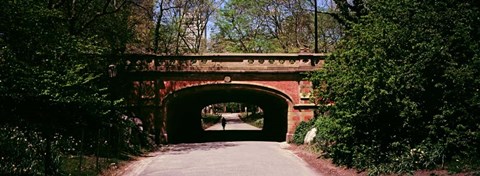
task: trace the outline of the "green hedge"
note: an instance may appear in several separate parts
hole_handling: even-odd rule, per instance
[[[314,120],[311,120],[306,122],[302,120],[296,128],[293,138],[291,142],[295,143],[296,144],[303,144],[304,140],[305,137],[309,130],[311,130],[314,126]]]
[[[264,118],[263,113],[254,113],[256,114],[250,113],[240,113],[240,117],[242,121],[258,128],[263,128],[263,126]]]
[[[205,129],[217,123],[218,123],[221,118],[221,115],[213,114],[206,114],[202,115],[202,125],[204,129]]]
[[[334,163],[367,171],[371,174],[394,173],[406,173],[419,169],[430,169],[445,168],[450,170],[477,171],[480,158],[480,50],[480,17],[480,7],[477,1],[465,1],[443,0],[425,2],[416,0],[395,0],[385,1],[374,0],[365,2],[365,15],[358,18],[357,22],[351,24],[337,51],[326,59],[324,68],[311,75],[311,80],[318,85],[322,84],[315,94],[319,103],[332,105],[322,107],[321,111],[330,113],[328,117],[317,118],[318,142],[326,157],[332,158]]]

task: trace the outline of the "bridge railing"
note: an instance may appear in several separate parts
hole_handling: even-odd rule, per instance
[[[215,54],[193,55],[170,56],[164,55],[128,55],[122,56],[120,65],[123,67],[124,71],[131,72],[298,72],[311,71],[322,67],[326,54],[300,53],[302,54],[245,54]]]

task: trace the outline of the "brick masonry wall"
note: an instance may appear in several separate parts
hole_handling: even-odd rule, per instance
[[[235,81],[231,84],[239,83],[237,84],[248,84],[262,86],[280,91],[289,96],[293,101],[292,103],[296,104],[300,103],[299,87],[299,83],[296,81]],[[212,84],[220,84],[225,82],[222,80],[218,80],[214,81],[164,81],[165,88],[159,90],[160,94],[162,98],[166,96],[171,93],[184,88],[201,85]]]
[[[287,130],[287,141],[289,141],[293,135],[297,126],[300,122],[312,119],[314,115],[312,107],[296,107],[307,104],[310,104],[309,99],[310,92],[312,91],[312,87],[311,82],[307,81],[233,81],[229,84],[244,84],[262,86],[279,91],[290,97],[291,101],[287,101],[289,106],[288,109],[287,121],[288,125]],[[161,105],[162,100],[169,94],[182,89],[201,85],[216,84],[224,84],[225,80],[197,81],[165,81],[161,82],[143,81],[137,81],[133,82],[132,94],[137,96],[128,100],[134,104],[140,102],[139,99],[145,105]],[[146,120],[146,124],[154,125],[154,117],[151,116],[155,114],[152,110],[147,108],[148,110],[147,114],[149,114]],[[151,126],[147,129],[152,129],[156,127]]]

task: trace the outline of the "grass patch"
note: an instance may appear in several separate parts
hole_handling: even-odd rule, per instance
[[[254,114],[250,113],[240,113],[240,119],[246,123],[256,127],[259,128],[263,128],[263,124],[264,120],[263,113],[258,113]]]

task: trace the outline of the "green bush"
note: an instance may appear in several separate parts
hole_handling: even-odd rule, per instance
[[[263,120],[264,118],[263,113],[240,113],[240,117],[242,121],[258,128],[263,128],[263,124],[264,120]]]
[[[203,128],[205,129],[219,122],[221,118],[221,115],[213,114],[206,114],[202,115],[202,120],[201,118]]]
[[[16,126],[1,125],[0,130],[0,175],[44,175],[45,171],[45,164],[46,142],[45,138],[41,136],[41,133],[32,129],[20,128]],[[50,166],[54,173],[59,173],[60,157],[58,150],[56,150],[55,142],[52,142],[53,146],[52,152],[52,162]]]
[[[253,122],[252,125],[259,128],[263,128],[264,120],[263,118],[259,119],[258,119]]]
[[[312,128],[315,121],[313,120],[311,120],[307,122],[303,121],[302,120],[296,128],[293,138],[291,142],[295,143],[296,144],[303,144],[305,136],[310,129]]]
[[[317,140],[326,157],[330,157],[337,164],[365,170],[372,174],[389,173],[407,173],[417,169],[434,169],[442,166],[452,170],[478,170],[474,161],[479,160],[480,146],[480,65],[480,34],[478,30],[480,26],[480,6],[472,1],[461,1],[445,0],[428,3],[416,0],[403,0],[381,1],[365,1],[368,13],[360,18],[347,33],[338,50],[325,61],[324,69],[311,75],[311,80],[315,83],[326,83],[321,89],[315,91],[320,103],[334,102],[333,106],[323,106],[321,110],[330,114],[328,117],[320,117],[315,124],[319,130]],[[463,168],[459,169],[453,163],[464,163]]]
[[[344,132],[346,132],[346,129],[342,128],[336,120],[327,116],[320,116],[315,120],[314,125],[317,129],[317,133],[315,138],[315,142],[317,146],[320,150],[324,151],[328,151],[328,148],[334,143],[337,138],[337,137],[342,135],[345,136]]]
[[[60,130],[51,134],[50,140],[46,139],[46,132],[34,125],[22,124],[22,125],[0,124],[0,175],[62,175],[74,174],[83,175],[98,172],[95,159],[98,151],[98,157],[103,158],[99,164],[100,169],[107,168],[112,162],[129,159],[129,155],[139,155],[153,148],[154,143],[148,143],[145,131],[141,132],[131,121],[124,121],[124,123],[115,124],[122,127],[117,135],[119,142],[118,144],[111,143],[116,140],[110,136],[112,131],[109,132],[108,128],[102,128],[99,132],[100,136],[98,149],[96,139],[97,131],[88,128],[84,129],[77,127],[78,135],[73,131]],[[47,174],[45,166],[48,164],[49,174]],[[79,167],[83,167],[82,171],[78,171]],[[50,152],[50,158],[45,154]],[[78,162],[82,159],[82,163]],[[51,150],[47,151],[48,147]],[[82,138],[82,132],[84,137]]]

